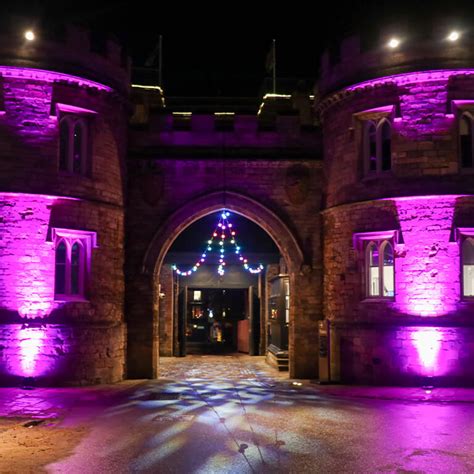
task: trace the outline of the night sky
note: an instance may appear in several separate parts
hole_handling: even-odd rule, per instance
[[[232,212],[229,219],[237,233],[236,237],[238,244],[244,253],[271,253],[278,254],[279,250],[271,238],[261,227],[244,217]],[[197,221],[180,234],[173,244],[170,250],[172,252],[191,252],[196,251],[198,254],[205,249],[206,243],[214,230],[219,220],[220,212],[211,214]]]
[[[1,18],[13,13],[50,21],[67,21],[85,25],[97,31],[110,31],[128,46],[135,65],[142,66],[157,44],[159,34],[163,34],[163,70],[165,93],[169,96],[258,96],[262,91],[261,87],[268,74],[265,69],[265,60],[274,36],[277,40],[277,71],[279,77],[305,79],[309,88],[317,76],[320,52],[346,35],[357,30],[369,31],[391,24],[416,33],[430,17],[453,18],[454,27],[474,28],[474,2],[388,1],[327,2],[322,10],[321,3],[312,2],[310,8],[294,1],[278,7],[274,1],[267,7],[262,3],[228,2],[207,6],[202,2],[151,2],[113,1],[89,2],[39,1],[13,2],[8,0],[0,4]]]

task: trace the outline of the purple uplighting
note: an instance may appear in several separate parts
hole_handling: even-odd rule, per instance
[[[441,347],[442,333],[438,328],[418,328],[413,334],[413,344],[417,352],[422,369],[427,372],[423,375],[440,375],[437,369],[439,369],[439,362],[438,360]]]
[[[421,316],[438,316],[445,315],[455,312],[460,298],[460,278],[459,263],[460,251],[458,243],[450,241],[456,201],[459,196],[427,196],[395,199],[401,233],[404,243],[397,247],[398,256],[396,260],[396,306],[402,314]]]

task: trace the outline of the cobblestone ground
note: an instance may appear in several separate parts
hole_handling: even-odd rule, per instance
[[[49,399],[52,411],[60,401],[62,406],[54,412],[55,420],[50,426],[17,429],[15,436],[26,430],[43,436],[45,442],[28,447],[29,464],[13,470],[15,458],[25,460],[25,447],[8,452],[9,460],[0,466],[0,472],[37,472],[43,470],[54,473],[122,473],[135,472],[160,473],[305,473],[322,472],[465,473],[474,473],[474,403],[437,403],[337,397],[330,396],[313,384],[294,385],[287,375],[270,369],[262,359],[243,356],[193,356],[182,359],[161,359],[160,380],[137,383],[129,382],[110,387],[36,391],[35,400]],[[57,433],[63,438],[69,433],[69,442],[62,451],[54,450]],[[50,450],[48,457],[37,457],[44,445]],[[3,432],[0,453],[5,452]]]

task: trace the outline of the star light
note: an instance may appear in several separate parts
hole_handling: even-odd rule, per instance
[[[265,268],[262,264],[252,267],[248,264],[248,260],[241,253],[241,247],[237,243],[235,230],[230,230],[233,226],[231,222],[228,219],[230,215],[229,211],[223,210],[220,214],[219,221],[211,237],[207,242],[207,251],[211,252],[215,247],[219,248],[219,264],[216,272],[222,277],[225,273],[225,268],[226,264],[225,257],[225,246],[228,241],[233,247],[233,251],[232,253],[236,255],[243,268],[253,274],[258,274]],[[194,272],[196,272],[205,261],[207,256],[207,252],[203,252],[200,258],[190,269],[185,271],[181,270],[174,263],[171,268],[180,276],[189,276]],[[214,242],[214,238],[218,237],[220,237],[218,244]],[[228,229],[229,233],[226,233],[226,229]]]

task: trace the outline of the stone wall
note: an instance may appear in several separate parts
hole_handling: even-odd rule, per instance
[[[474,71],[470,73],[451,71],[430,71],[378,79],[350,87],[324,99],[320,105],[322,114],[325,155],[325,171],[327,179],[327,207],[343,203],[404,195],[453,194],[474,194],[474,184],[469,174],[461,172],[459,162],[458,117],[462,110],[455,102],[474,100]],[[381,115],[377,109],[390,107],[393,111],[387,112],[392,123],[392,171],[365,176],[362,152],[362,135],[364,121]]]
[[[124,249],[123,182],[126,137],[126,119],[123,100],[108,87],[87,80],[52,72],[1,66],[0,175],[0,383],[21,383],[22,378],[33,377],[35,384],[76,384],[114,382],[123,379],[125,355],[125,329],[123,313],[124,281],[123,277]],[[90,249],[90,270],[87,277],[84,298],[58,299],[54,296],[55,276],[55,250],[54,233],[56,228],[95,233],[98,245]],[[74,110],[87,110],[90,142],[90,172],[85,176],[59,171],[59,148],[58,104],[64,104]]]
[[[160,287],[159,291],[160,291],[158,307],[159,313],[159,350],[160,356],[173,356],[174,318],[173,320],[174,310],[173,275],[171,265],[166,264],[162,266],[159,281]]]
[[[153,158],[140,155],[130,157],[131,176],[127,225],[127,307],[129,335],[129,375],[134,376],[151,376],[153,368],[151,329],[153,322],[151,307],[153,287],[153,275],[143,275],[143,262],[155,236],[176,211],[218,191],[222,192],[224,183],[229,192],[251,198],[267,209],[285,224],[303,250],[306,267],[297,269],[288,264],[294,274],[292,284],[295,289],[292,302],[295,313],[292,338],[292,349],[293,376],[315,376],[317,365],[317,320],[321,318],[321,256],[320,215],[322,178],[320,162],[294,159],[251,159],[251,151],[247,151],[248,157],[239,159],[170,159],[156,157],[164,150],[158,150]],[[258,218],[255,209],[242,210],[243,215],[252,218],[277,240],[287,237],[277,234],[262,218]],[[183,222],[177,222],[170,243],[183,228]],[[197,219],[202,209],[193,210]],[[298,260],[299,256],[295,255],[288,258]],[[223,199],[220,207],[226,207]],[[194,217],[186,214],[185,219]]]
[[[469,383],[473,374],[467,361],[473,356],[472,343],[474,328],[472,302],[462,297],[460,248],[462,241],[456,228],[474,228],[474,187],[469,170],[461,169],[459,159],[458,118],[474,98],[474,71],[445,70],[407,73],[397,76],[383,77],[354,85],[326,97],[321,103],[327,184],[327,208],[324,212],[324,315],[331,322],[333,379],[348,382],[386,384],[419,384],[425,377],[431,377],[438,383]],[[392,231],[394,248],[395,294],[393,298],[368,298],[365,253],[367,241],[358,241],[356,235],[371,232],[385,234]],[[392,167],[390,171],[368,174],[364,169],[362,143],[364,121],[388,117],[392,125]]]

